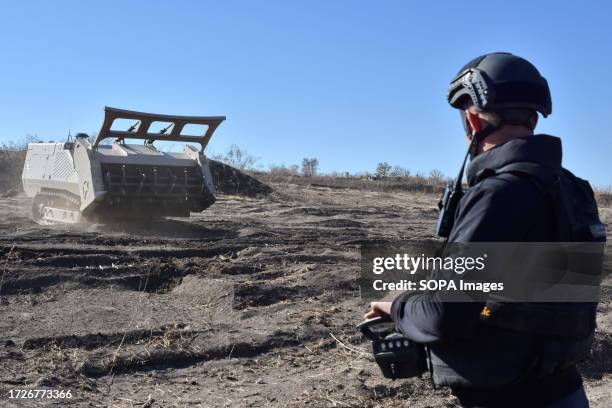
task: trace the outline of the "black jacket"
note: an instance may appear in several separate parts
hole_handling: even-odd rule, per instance
[[[481,406],[498,406],[500,398],[510,400],[523,392],[514,388],[510,389],[507,395],[499,391],[470,390],[470,382],[476,377],[476,383],[486,384],[493,373],[507,375],[509,379],[524,370],[523,366],[537,354],[537,340],[523,333],[489,327],[482,324],[479,316],[484,304],[476,303],[446,303],[439,299],[437,293],[426,292],[421,294],[400,297],[393,302],[391,315],[397,326],[407,337],[415,341],[430,344],[434,366],[439,365],[437,374],[434,368],[434,380],[440,385],[451,385],[466,405]],[[471,161],[467,170],[469,188],[461,200],[456,213],[455,223],[448,242],[545,242],[554,241],[555,228],[550,206],[546,201],[537,185],[527,178],[508,173],[499,174],[481,180],[483,169],[498,169],[514,162],[531,162],[560,170],[562,154],[560,138],[544,135],[538,135],[509,141],[481,154]],[[541,380],[530,384],[528,379],[521,386],[523,391],[535,386],[543,402],[552,402],[576,390],[582,382],[575,369],[559,374],[559,378],[549,378],[550,386],[546,388]],[[471,377],[469,381],[464,381],[465,377]],[[476,402],[466,402],[471,398]]]

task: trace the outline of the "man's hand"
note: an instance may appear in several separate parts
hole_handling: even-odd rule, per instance
[[[364,319],[367,320],[380,316],[389,315],[391,310],[392,302],[388,301],[378,301],[376,302],[371,302],[371,309],[364,315]]]

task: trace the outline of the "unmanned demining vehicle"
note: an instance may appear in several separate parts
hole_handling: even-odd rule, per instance
[[[100,131],[93,141],[83,132],[63,143],[29,143],[22,178],[25,194],[33,198],[33,218],[40,223],[77,223],[83,218],[104,221],[113,220],[147,220],[169,216],[179,217],[202,211],[214,203],[215,193],[208,161],[204,154],[204,150],[218,126],[225,120],[224,116],[205,117],[164,115],[137,112],[106,107],[104,121]],[[182,152],[163,152],[155,146],[154,141],[186,142]],[[142,139],[144,144],[126,144],[125,139]],[[189,134],[193,128],[198,128],[199,135]],[[100,143],[107,139],[114,139],[113,143]],[[200,144],[199,149],[188,143]],[[116,129],[123,122],[123,130]],[[126,129],[125,122],[132,124]]]

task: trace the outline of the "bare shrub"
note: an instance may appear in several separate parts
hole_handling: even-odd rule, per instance
[[[242,171],[250,171],[254,170],[256,166],[260,159],[260,157],[256,157],[250,154],[245,150],[240,148],[237,146],[232,144],[229,149],[225,154],[217,154],[212,156],[212,159],[222,162]]]
[[[398,165],[396,165],[392,167],[392,168],[389,175],[392,177],[409,177],[411,174],[409,170],[402,167]]]
[[[446,181],[446,177],[441,171],[437,169],[434,169],[430,171],[429,176],[429,182],[433,184],[438,184],[443,183]]]
[[[299,166],[296,165],[286,166],[284,164],[278,165],[273,164],[269,166],[269,172],[274,175],[285,176],[298,176],[299,172]]]

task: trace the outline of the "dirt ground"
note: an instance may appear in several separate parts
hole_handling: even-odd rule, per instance
[[[208,210],[189,219],[172,219],[154,223],[150,229],[92,224],[73,226],[39,226],[30,220],[30,202],[22,196],[0,199],[0,254],[3,273],[0,289],[0,406],[157,407],[250,407],[271,406],[294,407],[454,407],[456,401],[445,391],[433,391],[428,378],[392,382],[382,378],[369,354],[368,343],[354,330],[366,308],[354,281],[359,267],[359,244],[363,239],[431,237],[436,216],[435,195],[403,192],[384,193],[322,187],[275,184],[273,194],[259,199],[224,195]],[[596,342],[591,359],[581,366],[592,407],[609,407],[612,400],[612,303],[609,297],[600,306]],[[7,400],[8,389],[37,388],[72,390],[71,400]],[[600,210],[612,237],[612,207]]]

